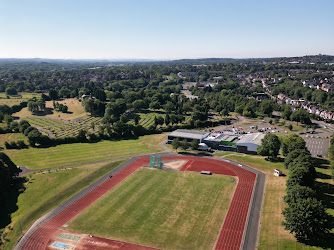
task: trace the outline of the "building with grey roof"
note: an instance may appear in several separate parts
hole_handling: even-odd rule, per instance
[[[185,139],[189,142],[191,142],[193,140],[198,140],[200,144],[201,143],[203,139],[209,135],[211,133],[209,132],[200,131],[188,130],[187,130],[180,129],[176,130],[167,135],[167,143],[169,144],[174,140],[172,139],[178,138],[180,141]]]
[[[199,143],[206,144],[209,148],[227,151],[234,151],[242,153],[255,154],[257,153],[257,147],[261,144],[264,134],[260,133],[256,133],[246,134],[240,136],[232,132],[214,133],[202,131],[188,130],[179,129],[174,131],[167,135],[167,143],[171,144],[174,139],[177,138],[181,141],[185,139],[190,143],[194,140],[198,140]]]
[[[261,133],[253,133],[249,134],[246,134],[242,135],[236,143],[238,152],[245,153],[249,153],[256,154],[257,152],[257,148],[260,144],[261,146],[261,141],[264,137],[265,135]]]

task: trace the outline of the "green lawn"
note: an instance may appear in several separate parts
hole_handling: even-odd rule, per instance
[[[1,94],[0,92],[0,105],[6,105],[10,106],[17,105],[24,101],[28,101],[30,99],[34,97],[39,97],[42,95],[39,93],[35,93],[19,92],[17,96],[8,96],[10,97],[8,100],[6,93],[2,92]]]
[[[5,153],[12,159],[14,163],[20,166],[26,166],[31,169],[39,169],[67,165],[72,164],[89,162],[125,156],[142,154],[160,151],[161,149],[154,146],[149,142],[145,139],[144,139],[113,141],[103,141],[95,143],[78,143],[59,145],[54,147],[44,148],[32,148],[17,150],[5,150]],[[152,135],[148,138],[154,138]]]
[[[231,177],[215,175],[211,176],[204,176],[197,173],[159,170],[155,169],[142,168],[133,174],[74,219],[68,223],[67,229],[74,231],[96,235],[144,245],[166,249],[212,249],[218,237],[226,213],[236,186]]]
[[[89,184],[101,177],[111,170],[118,166],[126,160],[107,163],[102,163],[87,165],[79,167],[60,170],[47,171],[42,173],[31,174],[30,180],[27,184],[26,189],[23,193],[19,195],[16,205],[19,209],[11,215],[12,222],[9,226],[13,228],[12,230],[5,229],[8,233],[8,240],[3,249],[12,249],[14,245],[20,237],[20,229],[18,217],[19,217],[23,230],[27,230],[33,222],[49,211],[57,205],[66,200],[85,187]]]
[[[283,198],[286,193],[286,181],[289,176],[281,177],[275,177],[273,174],[275,168],[282,170],[285,175],[288,175],[288,171],[284,166],[282,162],[275,163],[269,162],[264,160],[264,157],[251,155],[240,154],[234,153],[236,154],[230,154],[223,156],[224,158],[237,161],[268,174],[267,178],[263,210],[261,220],[261,226],[260,239],[258,249],[318,249],[320,248],[313,247],[297,242],[293,235],[286,231],[281,223],[285,219],[281,213],[285,205]],[[322,168],[316,168],[317,172],[323,174],[316,181],[320,183],[323,182],[328,183],[327,190],[320,191],[327,195],[326,200],[334,202],[334,181],[328,178],[331,170]],[[327,209],[327,212],[334,216],[334,209]],[[333,203],[329,206],[333,207]]]

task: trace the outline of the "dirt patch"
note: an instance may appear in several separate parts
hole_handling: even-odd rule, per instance
[[[165,169],[174,170],[178,170],[188,161],[186,160],[177,160],[175,161],[169,161],[163,162],[163,168]]]

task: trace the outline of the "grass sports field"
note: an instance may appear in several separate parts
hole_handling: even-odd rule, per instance
[[[67,229],[74,231],[101,236],[144,245],[167,249],[206,249],[213,248],[218,236],[236,185],[230,176],[204,176],[197,173],[189,172],[165,171],[145,168],[141,168],[117,186],[111,190],[99,200],[79,215],[73,220],[69,222]]]
[[[284,174],[288,175],[288,170],[286,170],[282,162],[275,163],[269,162],[264,160],[264,157],[232,153],[226,151],[224,158],[234,160],[259,170],[268,174],[265,192],[264,205],[261,220],[261,224],[260,239],[258,249],[321,249],[319,248],[313,247],[297,242],[293,235],[284,229],[281,223],[284,219],[283,215],[281,214],[285,204],[283,201],[283,197],[286,192],[286,181],[289,176],[281,177],[276,177],[272,175],[275,168],[282,170]],[[330,169],[322,168],[316,168],[319,176],[316,180],[317,182],[317,186],[323,186],[320,184],[325,182],[327,190],[318,190],[328,196],[324,199],[329,202],[334,200],[334,181],[328,177],[330,174]],[[328,213],[334,216],[334,209],[327,209]],[[331,231],[334,235],[334,230]]]
[[[42,173],[31,174],[24,193],[20,194],[17,201],[14,205],[18,205],[18,210],[11,214],[12,223],[10,225],[13,230],[6,230],[8,234],[8,242],[5,244],[4,249],[11,249],[17,241],[20,235],[19,217],[23,230],[27,230],[32,223],[41,216],[85,187],[121,164],[128,159],[123,159],[125,160],[106,163],[100,163],[82,166],[80,167],[49,171]]]
[[[140,139],[115,141],[103,141],[95,143],[79,143],[59,145],[54,147],[44,148],[32,148],[17,150],[5,150],[5,152],[13,161],[17,165],[22,166],[26,166],[31,169],[39,169],[73,164],[89,162],[114,158],[148,153],[160,151],[163,149],[153,144],[165,136],[163,135],[153,135],[141,137]]]

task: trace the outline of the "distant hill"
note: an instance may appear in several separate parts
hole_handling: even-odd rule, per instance
[[[229,58],[209,58],[189,59],[167,60],[139,59],[114,59],[110,60],[94,59],[56,59],[34,58],[25,59],[23,58],[0,58],[0,69],[19,68],[24,68],[29,70],[44,71],[59,70],[78,69],[91,68],[99,66],[111,66],[141,64],[180,64],[197,65],[219,63],[237,62],[252,63],[288,62],[301,63],[334,63],[334,56],[328,55],[323,55],[308,55],[300,57],[288,57],[266,58],[245,58],[241,59]]]

